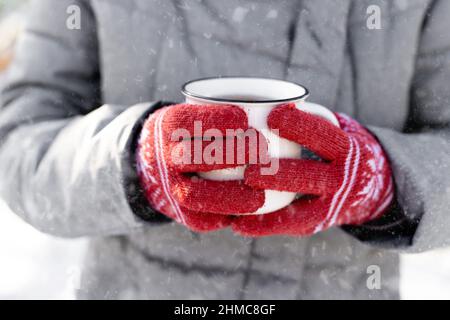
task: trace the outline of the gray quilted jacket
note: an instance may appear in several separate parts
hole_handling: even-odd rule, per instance
[[[450,245],[450,1],[446,0],[301,0],[274,1],[270,0],[37,0],[32,3],[26,29],[17,45],[17,55],[1,97],[0,124],[0,195],[18,215],[41,231],[64,237],[90,236],[91,240],[79,292],[79,298],[265,298],[269,299],[348,298],[398,298],[398,251],[403,250],[416,252]],[[190,79],[217,75],[240,75],[282,78],[302,83],[312,91],[311,100],[356,118],[377,136],[390,158],[396,182],[396,202],[384,218],[360,227],[336,228],[309,238],[273,237],[250,239],[235,236],[228,230],[203,235],[195,234],[174,223],[165,221],[146,204],[136,179],[133,158],[135,143],[143,119],[163,101],[182,101],[179,90],[182,83]],[[366,22],[373,14],[371,5],[378,5],[382,29],[374,29]],[[372,275],[381,275],[381,286],[373,286]],[[82,25],[78,28],[75,19],[79,11]]]

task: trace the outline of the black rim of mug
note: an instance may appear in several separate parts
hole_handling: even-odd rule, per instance
[[[208,77],[196,79],[187,82],[183,85],[181,89],[182,93],[186,96],[203,100],[228,103],[249,103],[249,101],[236,99],[226,99],[213,97],[209,97],[204,95],[196,94],[186,89],[191,84],[197,82],[209,80],[224,79],[252,79],[273,80],[296,85],[304,90],[304,94],[299,96],[282,99],[253,101],[250,103],[255,104],[280,103],[302,100],[308,97],[310,93],[308,89],[304,86],[295,82],[274,78],[253,77],[239,76],[223,76],[221,77]]]

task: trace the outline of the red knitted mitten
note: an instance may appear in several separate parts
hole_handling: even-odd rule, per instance
[[[207,147],[215,141],[208,138],[208,130],[216,137],[221,134],[228,139],[239,139],[238,135],[231,137],[229,130],[248,130],[248,120],[244,111],[234,106],[202,106],[182,104],[163,108],[152,114],[145,122],[138,142],[137,161],[138,173],[147,198],[153,208],[182,224],[195,231],[211,231],[229,226],[233,217],[228,214],[254,212],[264,204],[264,192],[245,185],[243,181],[210,181],[201,179],[193,173],[235,167],[244,163],[229,162],[227,156],[230,152],[235,155],[240,144],[236,142],[228,151],[224,142],[221,156],[222,160],[211,163],[204,156]],[[249,148],[248,143],[244,149],[244,162],[248,160]],[[197,142],[201,144],[199,148],[195,148]],[[237,162],[239,157],[233,157]]]
[[[385,154],[379,143],[367,130],[354,120],[342,114],[336,114],[340,124],[340,128],[317,116],[299,111],[294,105],[289,104],[276,107],[269,116],[268,124],[271,129],[277,129],[282,137],[296,142],[314,152],[325,161],[285,159],[280,160],[279,170],[274,176],[261,175],[261,165],[250,165],[246,171],[246,184],[261,189],[272,189],[300,193],[305,195],[287,207],[270,214],[254,216],[242,216],[232,222],[234,232],[249,236],[260,236],[280,234],[302,236],[313,234],[334,226],[348,224],[357,225],[379,217],[391,203],[393,198],[393,182],[391,170]]]

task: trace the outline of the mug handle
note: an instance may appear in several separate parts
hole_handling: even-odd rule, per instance
[[[336,117],[333,112],[332,112],[324,106],[314,103],[303,101],[296,104],[297,109],[306,112],[316,115],[323,118],[327,120],[338,127],[340,127],[339,123]]]

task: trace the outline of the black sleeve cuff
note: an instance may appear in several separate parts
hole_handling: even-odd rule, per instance
[[[414,236],[420,221],[420,218],[416,219],[411,219],[396,201],[386,213],[380,218],[360,226],[343,226],[342,229],[363,242],[376,246],[388,249],[397,249],[406,248],[412,245]]]
[[[141,186],[137,173],[136,162],[135,158],[136,154],[138,139],[144,123],[150,114],[165,106],[173,104],[168,102],[159,102],[150,106],[149,108],[136,123],[132,130],[131,137],[129,144],[127,153],[124,157],[124,180],[124,186],[128,202],[134,214],[145,221],[155,223],[165,223],[173,221],[151,207],[151,206],[146,198],[143,188]]]

